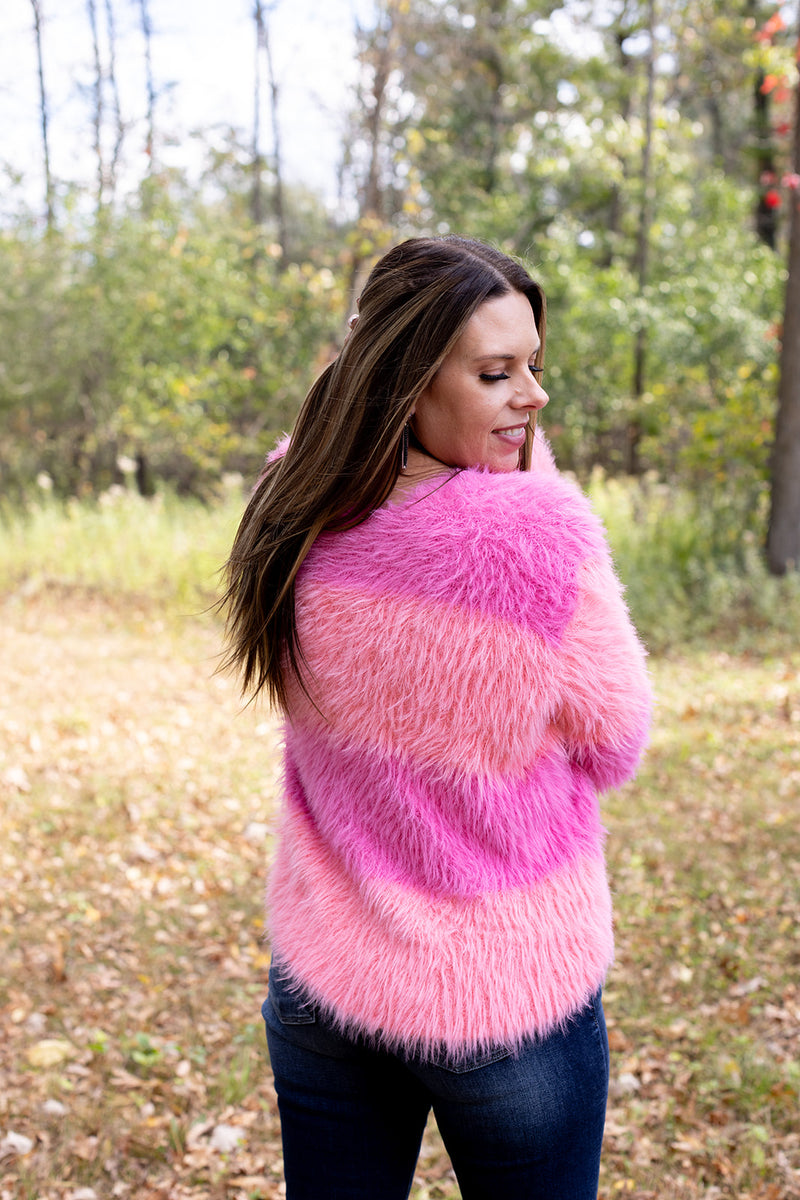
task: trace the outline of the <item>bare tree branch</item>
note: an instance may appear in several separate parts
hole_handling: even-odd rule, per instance
[[[260,226],[263,219],[262,184],[263,160],[260,147],[261,109],[261,48],[264,41],[264,14],[261,0],[255,0],[254,17],[256,28],[256,45],[254,67],[254,100],[252,154],[252,166],[253,180],[251,196],[251,215],[254,225]]]
[[[33,10],[40,99],[40,112],[45,183],[46,224],[48,232],[54,228],[54,192],[50,161],[48,134],[48,127],[49,119],[44,74],[42,46],[42,14],[39,0],[30,0]]]
[[[285,213],[281,135],[279,115],[279,87],[275,73],[272,55],[268,18],[268,12],[276,9],[274,4],[271,10],[265,9],[260,0],[256,0],[255,14],[258,42],[264,53],[267,70],[267,80],[269,88],[271,124],[272,124],[274,176],[274,211],[276,222],[278,243],[281,248],[281,257],[284,262],[288,256],[288,243]]]
[[[146,122],[147,120],[146,151],[148,159],[147,176],[151,176],[154,170],[155,136],[154,129],[156,94],[152,64],[152,28],[148,6],[148,0],[139,0],[141,27],[145,45],[145,63],[147,106]]]

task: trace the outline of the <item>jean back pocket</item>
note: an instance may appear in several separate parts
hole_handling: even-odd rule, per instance
[[[285,1025],[307,1025],[316,1023],[316,1008],[312,1001],[307,997],[300,986],[291,980],[279,963],[273,959],[269,971],[269,1000],[280,1022]]]

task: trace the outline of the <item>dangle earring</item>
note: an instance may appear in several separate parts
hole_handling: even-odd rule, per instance
[[[400,467],[401,473],[407,469],[408,462],[409,442],[409,426],[407,421],[403,427],[401,438]]]

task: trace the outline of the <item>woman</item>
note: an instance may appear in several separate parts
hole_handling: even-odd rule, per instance
[[[465,1200],[595,1200],[608,1082],[608,1047],[599,992],[612,957],[611,911],[596,796],[632,776],[646,738],[650,699],[643,652],[630,623],[599,524],[579,491],[557,474],[534,421],[548,398],[540,383],[546,318],[543,294],[520,265],[482,243],[446,238],[409,240],[384,255],[367,280],[346,346],[311,389],[287,446],[268,465],[247,507],[228,564],[229,659],[250,691],[264,690],[286,713],[285,814],[270,889],[273,962],[264,1014],[281,1115],[288,1200],[397,1200],[408,1195],[428,1113],[432,1107]]]

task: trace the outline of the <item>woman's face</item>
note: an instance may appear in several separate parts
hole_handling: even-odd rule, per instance
[[[451,466],[487,468],[495,473],[516,470],[528,423],[549,400],[534,374],[534,363],[540,340],[529,299],[517,291],[484,302],[473,315],[450,354],[445,359],[432,382],[418,398],[409,424],[427,454]]]

